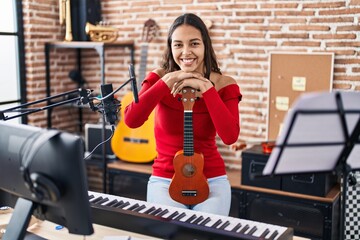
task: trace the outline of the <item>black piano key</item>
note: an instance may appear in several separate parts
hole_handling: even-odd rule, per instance
[[[210,227],[214,228],[217,228],[222,222],[223,221],[219,219],[220,220],[218,220]]]
[[[104,198],[100,196],[90,201],[92,203],[96,204]]]
[[[127,210],[132,211],[140,206],[138,203],[135,203],[135,204],[128,208],[127,209]]]
[[[94,195],[89,195],[89,199],[90,201],[93,197],[94,199]]]
[[[119,205],[119,206],[116,207],[118,208],[124,208],[128,206],[129,205],[131,204],[127,201],[128,202],[124,202],[124,203]]]
[[[275,238],[275,236],[276,238],[278,234],[279,234],[277,230],[275,230],[268,239],[270,240],[274,240]]]
[[[231,230],[231,232],[235,232],[239,229],[240,229],[242,225],[243,224],[239,223]]]
[[[168,213],[170,211],[167,209],[165,209],[158,214],[155,216],[162,216]]]
[[[145,214],[149,214],[157,208],[154,207],[152,207],[150,208],[143,213]]]
[[[112,207],[117,208],[124,203],[121,199],[120,201],[119,201],[112,206]]]
[[[193,221],[193,224],[197,224],[205,218],[202,216],[199,217]]]
[[[205,225],[212,220],[210,219],[212,218],[208,217],[206,219],[199,224],[200,225],[204,226]]]
[[[134,211],[139,212],[145,208],[147,207],[144,205],[142,205],[137,208],[132,211]]]
[[[253,234],[257,229],[257,228],[255,225],[254,228],[253,226],[247,234],[249,235],[253,235]]]
[[[110,207],[117,203],[118,201],[115,199],[105,204],[105,206],[109,206]]]
[[[194,214],[184,222],[190,223],[195,219],[198,217]]]
[[[119,201],[115,199],[111,201],[106,204],[105,205],[109,207],[111,207],[115,206],[115,203],[116,205]]]
[[[270,232],[270,231],[267,227],[262,234],[261,233],[260,238],[265,238],[267,234],[271,233]]]
[[[250,227],[247,223],[240,231],[240,233],[245,233]]]
[[[151,215],[155,215],[162,211],[162,210],[163,209],[159,208],[154,211],[149,214]]]
[[[106,197],[107,198],[104,198],[96,203],[97,204],[102,204],[110,200]]]
[[[227,220],[224,224],[219,227],[219,229],[225,230],[224,229],[231,224],[230,223],[229,220],[228,222]]]
[[[178,216],[175,218],[173,219],[175,220],[179,220],[186,216],[186,214],[184,212],[182,213]]]
[[[175,211],[175,212],[171,214],[171,215],[166,218],[168,219],[172,219],[178,215],[179,214],[178,211]]]

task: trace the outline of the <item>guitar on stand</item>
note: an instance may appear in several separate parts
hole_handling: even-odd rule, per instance
[[[172,199],[178,202],[188,205],[197,204],[206,200],[209,194],[209,187],[206,178],[203,173],[204,163],[204,159],[203,154],[194,152],[193,133],[193,126],[192,109],[196,99],[196,90],[188,87],[182,89],[182,100],[184,108],[184,149],[177,152],[174,157],[173,162],[175,173],[169,187],[169,193]]]
[[[153,111],[146,122],[141,127],[134,129],[128,127],[122,119],[117,126],[111,141],[111,147],[113,152],[120,160],[138,163],[144,163],[153,161],[157,154],[154,133],[154,111]],[[141,84],[145,77],[148,51],[148,45],[155,36],[157,30],[157,26],[154,20],[150,19],[145,22],[142,35],[141,58],[139,76],[137,83],[137,89],[140,90]],[[121,115],[123,118],[125,107],[132,102],[134,93],[130,92],[125,95],[121,101]]]

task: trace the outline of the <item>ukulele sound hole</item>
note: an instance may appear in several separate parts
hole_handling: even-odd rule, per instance
[[[196,171],[196,170],[193,164],[188,163],[184,165],[182,171],[184,176],[186,177],[190,177],[194,176],[194,175]]]

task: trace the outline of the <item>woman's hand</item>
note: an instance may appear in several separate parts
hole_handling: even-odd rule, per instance
[[[174,96],[182,90],[182,88],[186,87],[190,87],[198,90],[202,93],[203,93],[213,86],[213,85],[210,80],[206,79],[200,75],[199,76],[191,78],[187,78],[178,82],[174,83],[171,93]]]
[[[192,72],[185,72],[181,70],[172,72],[166,74],[161,78],[169,88],[169,89],[173,89],[174,85],[179,82],[183,81],[185,79],[201,77],[202,76],[198,73]]]
[[[182,88],[187,87],[191,87],[198,90],[202,93],[206,91],[213,86],[213,83],[209,80],[203,77],[200,73],[196,72],[185,72],[181,70],[176,71],[172,72],[166,74],[161,78],[169,88],[174,96],[182,90]]]

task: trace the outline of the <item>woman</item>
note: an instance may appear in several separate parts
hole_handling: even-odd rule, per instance
[[[231,200],[231,188],[226,173],[224,161],[218,151],[215,138],[217,134],[225,144],[232,144],[237,141],[240,129],[238,104],[241,99],[240,89],[233,78],[221,74],[206,26],[199,17],[193,14],[185,14],[178,17],[171,26],[168,34],[167,45],[163,66],[148,74],[142,84],[138,103],[132,102],[125,110],[125,122],[129,127],[134,128],[141,126],[155,108],[155,129],[156,147],[158,155],[153,164],[153,171],[148,183],[147,201],[205,212],[225,215],[229,215]],[[204,167],[203,172],[207,180],[210,191],[208,198],[204,201],[195,205],[185,205],[173,200],[169,194],[169,186],[174,173],[173,159],[176,153],[183,148],[184,128],[184,110],[183,103],[179,100],[181,96],[180,90],[186,87],[190,87],[197,90],[196,94],[198,99],[193,106],[193,139],[195,152],[201,152],[204,157]]]

